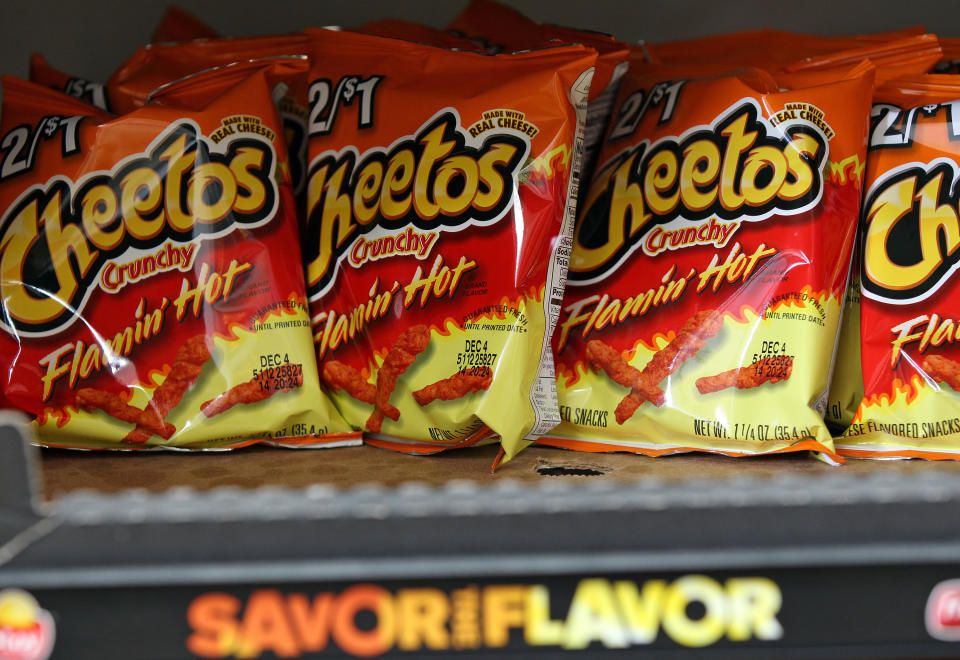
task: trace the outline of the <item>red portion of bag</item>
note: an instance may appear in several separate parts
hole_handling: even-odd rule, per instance
[[[782,70],[787,73],[822,71],[847,67],[863,60],[869,60],[876,69],[876,85],[880,84],[886,80],[905,75],[923,73],[931,70],[941,60],[943,53],[940,41],[933,34],[926,34],[888,41],[880,41],[848,50],[803,59],[786,66]],[[802,78],[790,78],[798,83]]]
[[[478,42],[451,34],[419,23],[394,19],[382,19],[377,21],[370,22],[354,29],[354,31],[377,36],[406,40],[444,48],[452,48],[464,50],[480,50],[484,47]]]
[[[817,72],[804,86],[788,87],[761,68],[718,72],[719,63],[664,66],[644,63],[642,50],[635,49],[589,191],[582,197],[562,310],[554,340],[562,424],[537,442],[585,451],[631,451],[653,456],[689,451],[705,451],[734,456],[813,450],[838,463],[822,415],[860,202],[873,66],[865,61],[838,71]]]
[[[33,53],[30,58],[29,77],[30,81],[49,88],[62,92],[86,102],[102,110],[110,111],[111,109],[105,86],[94,82],[65,73],[51,67],[44,57],[38,53]]]
[[[584,194],[593,172],[603,136],[610,119],[612,107],[620,87],[620,81],[627,71],[631,47],[605,34],[535,22],[513,9],[493,0],[472,0],[448,27],[455,32],[484,43],[490,52],[509,52],[545,47],[562,43],[579,43],[597,51],[598,57],[590,87],[584,142],[584,154],[578,186],[579,196]]]
[[[263,63],[248,63],[191,77],[158,93],[152,103],[118,118],[56,91],[6,76],[0,142],[14,145],[0,163],[0,254],[0,385],[7,401],[34,416],[40,440],[50,445],[97,448],[172,446],[187,448],[235,447],[266,439],[278,443],[356,442],[356,437],[320,392],[310,334],[290,177],[281,124],[270,92],[292,74],[305,75],[307,62],[290,58]]]
[[[867,189],[861,221],[862,247],[860,324],[863,383],[863,399],[845,435],[836,442],[843,455],[858,457],[960,459],[960,349],[957,345],[957,310],[960,299],[956,269],[960,232],[957,186],[960,173],[957,118],[960,114],[960,75],[931,74],[908,76],[889,80],[875,91],[866,176]]]
[[[552,47],[523,53],[494,55],[446,49],[357,33],[310,29],[313,49],[308,200],[307,277],[312,306],[315,341],[325,383],[348,422],[369,432],[368,443],[412,453],[431,453],[470,445],[499,435],[508,459],[525,446],[527,433],[541,434],[558,421],[549,341],[562,289],[565,258],[560,253],[572,232],[572,174],[580,154],[577,130],[596,53],[581,46]]]
[[[307,40],[302,34],[228,39],[214,39],[182,43],[151,44],[139,49],[112,74],[106,83],[115,112],[122,115],[142,106],[151,92],[161,86],[184,77],[210,68],[258,58],[306,54]]]

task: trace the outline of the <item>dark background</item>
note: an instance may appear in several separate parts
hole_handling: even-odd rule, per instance
[[[951,0],[796,0],[742,0],[732,1],[702,0],[506,0],[534,19],[609,32],[625,41],[658,41],[698,36],[717,32],[766,26],[831,35],[885,30],[924,23],[930,31],[946,36],[960,36],[960,4]],[[0,73],[26,77],[29,53],[41,51],[55,68],[93,80],[105,80],[117,65],[148,39],[168,2],[164,0],[0,0]],[[443,27],[459,12],[467,0],[182,0],[180,4],[227,37],[297,31],[306,26],[353,25],[384,17],[404,18]]]

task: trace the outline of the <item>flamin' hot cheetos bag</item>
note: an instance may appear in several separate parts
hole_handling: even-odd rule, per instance
[[[841,454],[854,457],[960,459],[960,351],[957,347],[958,258],[960,254],[960,227],[957,182],[960,178],[960,76],[931,74],[892,79],[875,90],[866,175],[867,188],[862,213],[860,333],[864,395],[849,427],[836,444]]]
[[[624,81],[591,186],[581,206],[562,311],[555,336],[559,399],[563,423],[541,441],[551,445],[593,451],[632,451],[654,456],[697,449],[737,456],[810,449],[834,458],[832,441],[822,418],[861,194],[860,168],[863,163],[873,68],[867,63],[805,78],[810,86],[786,90],[767,73],[753,69],[708,75],[689,69],[652,67],[637,60]]]
[[[580,141],[578,114],[582,114],[596,53],[580,46],[558,47],[508,56],[461,52],[357,33],[314,30],[310,92],[307,269],[316,347],[323,382],[346,419],[373,444],[409,452],[428,453],[465,446],[499,435],[507,459],[521,449],[528,434],[540,435],[558,422],[549,341],[562,292],[570,236]]]
[[[33,415],[39,440],[47,445],[84,448],[226,448],[264,440],[284,444],[330,444],[360,441],[320,390],[312,346],[287,160],[281,125],[271,95],[274,85],[307,64],[300,58],[242,65],[200,75],[167,88],[143,108],[115,118],[61,93],[9,77],[3,79],[0,166],[0,388],[9,402]]]

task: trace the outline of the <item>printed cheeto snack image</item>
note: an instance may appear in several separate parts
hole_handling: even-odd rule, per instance
[[[650,65],[638,47],[622,88],[591,185],[581,202],[565,295],[554,339],[561,424],[537,442],[585,451],[629,451],[654,456],[689,451],[704,451],[736,456],[811,450],[831,462],[840,462],[822,417],[859,208],[873,67],[867,62],[821,73],[803,73],[809,86],[788,88],[765,71]]]
[[[738,367],[716,375],[698,378],[695,384],[700,394],[720,391],[732,387],[743,389],[754,388],[766,383],[775,383],[790,377],[794,360],[789,356],[763,357],[748,367]]]
[[[865,179],[867,188],[861,216],[860,327],[863,396],[845,432],[835,443],[841,455],[863,458],[903,458],[960,459],[960,351],[956,346],[957,302],[960,297],[956,266],[960,236],[957,183],[960,178],[960,151],[955,120],[960,92],[960,76],[943,74],[905,76],[888,81],[875,90]]]
[[[321,389],[314,353],[282,125],[270,93],[278,83],[308,66],[303,58],[283,58],[212,70],[163,88],[142,108],[116,118],[70,96],[24,81],[4,76],[0,143],[21,145],[0,153],[0,299],[0,386],[4,400],[33,416],[38,443],[77,448],[232,448],[254,443],[327,446],[361,442]]]
[[[488,389],[492,380],[492,372],[488,370],[483,374],[475,374],[459,372],[449,377],[430,384],[413,392],[413,396],[419,405],[424,406],[436,400],[447,401],[465,396],[469,393]]]
[[[310,148],[306,266],[316,348],[324,386],[352,427],[366,432],[367,443],[401,451],[426,454],[500,439],[506,460],[559,421],[550,341],[562,293],[571,236],[582,123],[595,52],[580,46],[554,47],[517,54],[489,55],[352,32],[309,29],[312,49]]]

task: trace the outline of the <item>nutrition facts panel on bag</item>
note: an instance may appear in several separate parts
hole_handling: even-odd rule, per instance
[[[584,148],[585,119],[587,111],[586,94],[581,84],[585,79],[588,85],[593,74],[592,70],[584,73],[571,90],[571,97],[575,104],[578,120],[572,155],[567,201],[562,220],[562,225],[548,270],[544,299],[547,326],[541,351],[540,366],[535,384],[531,393],[531,399],[536,415],[536,423],[526,438],[534,439],[548,432],[560,423],[552,344],[553,331],[559,318],[573,244],[573,232]]]

